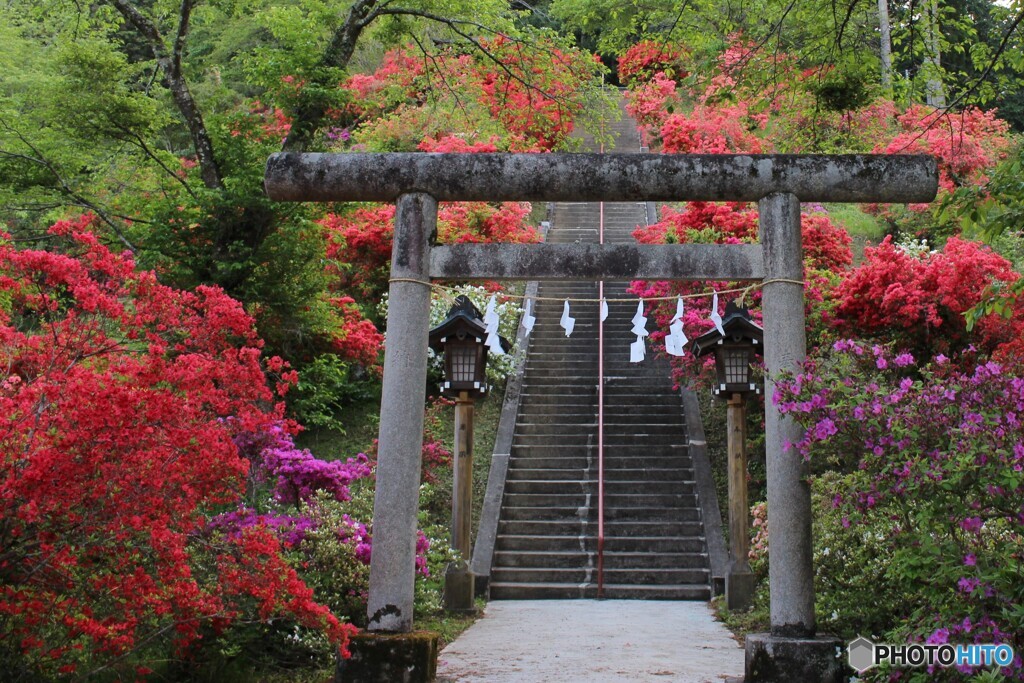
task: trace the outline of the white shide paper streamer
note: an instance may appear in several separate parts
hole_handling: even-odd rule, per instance
[[[500,317],[496,311],[496,296],[493,294],[488,303],[483,320],[485,325],[485,329],[487,336],[485,344],[493,353],[500,356],[506,355],[501,343],[500,337],[498,332],[500,323]]]
[[[674,356],[683,356],[688,339],[683,331],[683,325],[684,303],[682,297],[678,297],[676,311],[670,323],[669,332],[665,339],[665,344],[666,352]]]
[[[562,316],[560,320],[560,325],[565,331],[565,336],[568,337],[572,334],[576,320],[570,316],[570,305],[568,300],[565,299]]]
[[[636,363],[643,361],[645,357],[645,347],[644,338],[649,334],[646,329],[647,319],[644,315],[643,304],[642,298],[638,303],[637,311],[631,321],[633,325],[632,333],[637,335],[637,339],[631,344],[630,351],[630,363]]]
[[[527,300],[525,304],[522,320],[522,325],[525,331],[525,336],[529,336],[533,329],[536,321],[536,319],[532,312],[533,300]]]
[[[724,337],[725,333],[724,329],[722,326],[722,319],[718,311],[718,296],[717,291],[715,291],[712,298],[711,312],[709,318],[714,324],[718,332]]]

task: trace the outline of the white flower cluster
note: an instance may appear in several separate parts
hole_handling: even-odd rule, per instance
[[[895,247],[900,251],[910,256],[918,258],[923,258],[937,253],[936,250],[930,249],[928,242],[925,239],[906,238],[895,243]]]

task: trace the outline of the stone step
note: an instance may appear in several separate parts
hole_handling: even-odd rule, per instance
[[[528,599],[596,599],[598,595],[597,583],[573,584],[519,584],[503,582],[497,583],[492,581],[489,583],[490,597],[497,600]],[[710,586],[701,584],[650,586],[620,585],[604,583],[602,596],[607,599],[676,600],[710,600]]]
[[[598,409],[597,402],[597,383],[592,386],[581,389],[575,388],[563,390],[557,387],[532,387],[527,384],[521,397],[522,409],[534,412],[569,413],[591,412],[596,423]],[[646,396],[628,395],[618,395],[614,388],[605,387],[605,413],[609,422],[629,422],[635,424],[639,422],[636,418],[645,416],[644,404],[652,404],[650,416],[660,416],[669,415],[673,419],[660,421],[678,421],[684,425],[683,418],[674,412],[678,396],[670,394],[650,394]],[[625,419],[617,420],[610,419],[616,415],[624,415]]]
[[[702,537],[703,532],[701,522],[694,520],[680,520],[668,522],[660,522],[629,520],[606,520],[605,528],[606,542],[613,538],[619,539],[663,537],[688,537],[693,538]],[[585,518],[549,519],[532,519],[516,520],[502,517],[499,523],[499,534],[518,536],[555,536],[596,534],[597,530],[596,520],[592,522]]]
[[[590,470],[596,478],[597,458],[597,450],[595,446],[593,454],[584,454],[577,456],[569,456],[557,457],[557,451],[553,450],[550,456],[541,449],[533,451],[533,457],[522,456],[520,449],[514,448],[510,464],[510,468],[541,469],[548,467],[555,469],[565,469]],[[607,451],[604,460],[605,470],[611,477],[613,472],[640,469],[663,470],[678,467],[686,469],[693,468],[688,456],[643,456],[621,457]]]
[[[638,469],[649,468],[666,469],[678,466],[690,467],[688,451],[685,445],[678,443],[653,443],[648,448],[638,444],[608,443],[614,439],[606,433],[603,453],[606,467]],[[596,431],[592,434],[580,437],[574,441],[563,439],[563,443],[552,443],[554,439],[535,436],[518,436],[512,448],[512,457],[535,458],[592,458],[595,468],[599,454]],[[577,463],[568,467],[575,468]],[[651,437],[652,443],[656,438]]]
[[[694,473],[692,467],[654,468],[609,468],[606,462],[605,469],[605,482],[615,482],[622,481],[635,482],[642,481],[674,483],[679,482],[694,485]]]
[[[591,458],[586,455],[575,457],[522,457],[516,455],[516,449],[513,449],[513,455],[509,463],[509,472],[519,469],[528,470],[541,470],[545,469],[558,470],[573,470],[581,472],[585,472],[591,469]]]
[[[521,467],[519,462],[511,461],[505,490],[512,490],[516,487],[527,486],[543,489],[570,484],[576,486],[596,486],[599,472],[597,462],[591,463],[589,467]],[[672,487],[679,492],[688,492],[696,486],[692,476],[686,477],[686,472],[679,469],[655,468],[648,469],[636,468],[618,468],[608,467],[606,462],[603,473],[606,491],[613,487],[631,491],[639,487],[652,486]]]
[[[596,567],[564,568],[556,567],[505,567],[493,566],[489,581],[515,583],[578,583],[596,581],[597,577]],[[672,569],[668,568],[643,568],[615,569],[604,567],[604,582],[616,584],[689,584],[709,582],[709,570],[705,568]]]
[[[633,436],[646,435],[671,436],[676,437],[675,442],[685,441],[685,427],[678,423],[657,423],[644,421],[631,424],[616,422],[610,422],[606,420],[604,424],[604,435],[626,435]],[[595,422],[528,422],[524,421],[515,424],[515,435],[556,437],[582,433],[596,433],[599,425]]]
[[[616,537],[605,537],[605,553],[615,552],[626,553],[694,553],[706,556],[704,538],[700,536],[656,536]],[[597,546],[596,525],[591,535],[555,535],[551,536],[502,534],[497,537],[496,548],[504,551],[537,549],[541,543],[550,551],[567,551],[596,552]]]
[[[514,493],[506,489],[503,501],[503,507],[510,508],[548,508],[567,509],[571,511],[569,516],[574,515],[578,509],[589,506],[591,497],[588,492],[579,490],[568,493]]]
[[[578,492],[596,494],[598,489],[597,472],[592,472],[575,479],[520,479],[510,478],[506,483],[505,490],[506,494],[532,494],[536,495],[563,494]],[[627,494],[693,494],[695,490],[695,483],[691,481],[651,480],[631,480],[609,479],[606,472],[604,487],[606,497]],[[593,479],[587,479],[592,473]]]
[[[604,441],[605,448],[620,448],[626,451],[640,449],[645,449],[648,453],[653,449],[665,450],[685,448],[687,444],[685,433],[667,434],[653,434],[645,432],[625,433],[615,434],[606,430]],[[516,431],[515,436],[515,444],[525,446],[547,446],[557,443],[561,445],[575,445],[572,440],[549,434],[526,434]],[[596,427],[586,433],[592,436],[596,448]]]
[[[681,508],[696,507],[697,502],[695,493],[631,493],[612,491],[606,487],[604,499],[606,514],[613,511],[622,514],[638,509],[653,512],[662,512]],[[507,487],[502,504],[511,508],[521,508],[532,507],[576,508],[590,504],[597,505],[596,489],[576,483],[576,491],[557,492],[553,491],[521,493]]]
[[[528,378],[524,379],[524,385],[532,389],[536,387],[545,387],[550,386],[572,388],[573,391],[578,386],[586,386],[584,387],[596,386],[596,382],[595,377],[583,375],[570,375],[568,374],[556,376],[549,374],[543,374],[536,377]]]
[[[597,517],[596,499],[588,505],[547,506],[535,505],[521,506],[503,505],[501,513],[503,521],[523,521],[580,522],[585,519],[595,521]],[[697,507],[687,507],[667,508],[654,510],[637,507],[619,508],[605,506],[605,521],[642,522],[652,524],[668,524],[684,522],[699,522],[701,518],[700,511]]]
[[[530,550],[511,550],[499,549],[495,554],[494,566],[504,569],[521,568],[563,568],[596,567],[598,560],[596,549],[584,551]],[[603,563],[604,569],[667,569],[686,570],[690,569],[705,570],[708,565],[708,557],[704,552],[684,553],[656,552],[615,552],[605,548]]]
[[[594,390],[590,392],[544,391],[530,391],[528,386],[524,386],[523,391],[520,396],[521,408],[529,408],[535,406],[546,408],[551,407],[571,407],[575,410],[579,406],[585,406],[593,409],[596,416],[596,384]]]
[[[524,457],[556,456],[560,454],[565,457],[588,455],[597,455],[597,427],[585,427],[581,425],[571,430],[563,430],[562,434],[525,434],[517,430],[513,444],[513,451],[521,450]],[[678,457],[687,455],[688,438],[684,430],[671,434],[643,434],[605,428],[604,433],[604,448],[606,456],[610,454],[625,458],[653,455],[660,457]]]

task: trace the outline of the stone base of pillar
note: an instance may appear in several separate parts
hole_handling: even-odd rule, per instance
[[[848,675],[842,640],[829,636],[819,636],[815,638],[785,638],[762,633],[747,635],[746,640],[745,669],[745,683],[847,683]]]
[[[729,571],[726,576],[725,584],[726,607],[731,611],[745,611],[751,608],[753,601],[756,583],[754,574],[749,571]]]
[[[475,576],[469,569],[465,562],[451,564],[446,568],[443,596],[443,603],[446,611],[463,614],[472,614],[476,613],[475,600]]]
[[[353,635],[349,643],[350,659],[339,660],[333,683],[433,683],[436,679],[439,637],[437,633],[421,631],[406,633],[387,633],[363,632]]]

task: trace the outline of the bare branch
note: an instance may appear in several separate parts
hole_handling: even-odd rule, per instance
[[[40,150],[18,130],[11,126],[4,120],[0,118],[0,125],[15,135],[36,157],[26,155],[3,152],[7,156],[19,158],[41,166],[49,172],[60,186],[65,195],[74,199],[77,203],[93,212],[112,229],[117,238],[130,250],[137,251],[136,247],[127,239],[118,223],[101,208],[74,190],[65,179],[58,168],[42,154]]]
[[[185,180],[166,165],[149,147],[143,138],[136,132],[128,129],[115,123],[115,126],[124,133],[125,138],[132,140],[144,154],[160,167],[167,175],[180,184],[191,197],[198,202],[198,198],[195,193]]]
[[[982,73],[969,88],[959,95],[947,106],[954,107],[962,103],[978,89],[981,85],[993,72],[999,59],[1005,51],[1013,34],[1024,20],[1024,9],[1022,9],[1014,18],[1003,35],[999,45],[986,67]]]
[[[400,15],[413,16],[429,20],[446,26],[460,37],[466,40],[479,49],[486,59],[492,62],[508,76],[510,80],[515,81],[553,101],[559,102],[560,98],[530,83],[512,71],[506,64],[496,57],[475,37],[463,30],[460,26],[465,26],[484,30],[494,33],[498,33],[493,29],[473,21],[453,19],[434,14],[429,12],[407,8],[384,8],[375,13],[379,16],[386,15]]]
[[[172,59],[176,73],[180,75],[182,58],[185,50],[185,46],[191,13],[194,4],[194,0],[182,0],[181,8],[179,13],[180,19],[177,33],[174,44]]]
[[[435,72],[438,76],[444,89],[452,96],[458,109],[469,119],[470,115],[457,88],[453,87],[450,83],[448,77],[437,58],[424,47],[418,37],[414,35],[413,40],[419,48],[424,57],[424,72],[428,74],[432,64]]]
[[[346,19],[336,30],[320,62],[321,68],[345,68],[351,59],[362,31],[376,16],[372,11],[379,0],[357,0],[352,6]],[[314,101],[301,104],[296,109],[290,130],[282,145],[282,151],[302,151],[311,141],[324,116],[326,110],[323,103]]]
[[[169,52],[157,26],[145,16],[128,0],[111,0],[114,6],[124,17],[148,42],[165,77],[175,103],[190,133],[204,184],[211,189],[221,189],[223,185],[212,142],[204,123],[202,115],[189,89],[188,84],[181,71],[181,62],[193,0],[182,0],[181,14],[173,51]]]

